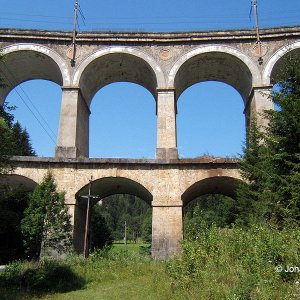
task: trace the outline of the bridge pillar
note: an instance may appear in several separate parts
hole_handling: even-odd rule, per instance
[[[175,255],[180,253],[181,247],[180,243],[183,238],[183,225],[182,206],[153,206],[152,221],[152,257],[155,259],[166,259],[170,258]]]
[[[72,158],[76,158],[81,156],[88,157],[89,153],[89,119],[90,111],[87,104],[84,99],[79,88],[62,88],[62,100],[57,145],[55,151],[55,156],[58,157]]]
[[[247,128],[249,127],[251,119],[254,117],[257,121],[258,126],[266,126],[267,122],[265,118],[264,118],[262,114],[264,110],[267,110],[274,109],[274,105],[271,98],[272,87],[270,86],[263,86],[261,87],[253,87],[253,88],[249,97],[249,100],[245,109],[246,119],[247,125],[246,123]]]
[[[175,90],[171,89],[161,90],[163,89],[158,89],[157,92],[157,142],[156,159],[177,159],[178,157],[177,143],[176,128],[176,107]]]

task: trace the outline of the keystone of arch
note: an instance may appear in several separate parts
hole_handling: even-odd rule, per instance
[[[154,73],[156,77],[157,84],[157,88],[165,88],[165,78],[163,72],[161,68],[155,60],[155,59],[150,56],[144,52],[135,48],[128,47],[122,46],[116,47],[111,47],[99,50],[93,53],[89,56],[83,61],[81,63],[78,67],[73,78],[73,86],[79,86],[81,77],[84,71],[89,64],[98,58],[106,55],[113,54],[123,54],[121,53],[132,55],[143,60],[150,66]]]
[[[257,66],[253,60],[245,54],[239,50],[235,48],[227,46],[219,45],[208,45],[206,46],[201,46],[194,49],[182,55],[176,62],[173,66],[169,74],[167,86],[170,88],[174,87],[175,81],[176,76],[180,68],[190,59],[198,55],[216,52],[221,53],[225,53],[233,56],[240,60],[249,70],[252,76],[252,86],[261,86],[261,74]]]
[[[290,52],[298,48],[300,48],[300,41],[297,41],[297,42],[285,46],[281,48],[276,52],[274,53],[267,63],[265,68],[263,72],[263,82],[265,85],[269,85],[271,84],[271,80],[272,72],[275,66],[280,59],[289,52]]]
[[[59,68],[62,75],[63,82],[63,86],[69,86],[71,82],[71,80],[67,64],[66,63],[60,55],[51,49],[42,45],[33,44],[29,44],[25,43],[27,44],[16,44],[5,47],[4,47],[2,52],[3,54],[4,55],[15,52],[22,51],[32,51],[36,52],[41,53],[49,57],[56,63]]]

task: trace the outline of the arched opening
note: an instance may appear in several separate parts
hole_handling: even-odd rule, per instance
[[[112,53],[101,56],[91,61],[84,69],[80,77],[79,84],[86,101],[89,104],[98,90],[111,83],[118,82],[130,82],[138,84],[148,89],[154,97],[156,93],[157,83],[156,75],[150,65],[143,59],[131,54],[120,52],[122,53]]]
[[[247,65],[237,57],[231,54],[222,52],[215,52],[210,52],[204,53],[193,56],[182,64],[176,74],[174,82],[176,89],[177,96],[178,98],[185,89],[196,83],[206,81],[218,81],[226,83],[236,89],[241,95],[245,103],[251,91],[252,85],[252,75]]]
[[[93,126],[90,131],[95,137],[92,146],[91,156],[105,156],[132,157],[153,156],[154,145],[152,151],[140,149],[149,137],[153,145],[154,135],[155,109],[155,101],[149,101],[151,93],[155,98],[158,82],[157,75],[149,62],[142,58],[144,54],[140,53],[132,53],[137,51],[125,49],[117,51],[117,49],[106,49],[104,53],[97,52],[89,58],[79,68],[75,76],[75,82],[77,77],[83,97],[90,109],[92,116],[90,127]],[[105,151],[105,140],[99,138],[99,133],[103,132],[106,136],[111,130],[118,134],[118,139],[125,141],[119,144],[117,138],[111,147],[121,149],[112,154]],[[153,132],[143,137],[143,130],[150,127]],[[131,143],[140,138],[138,147]],[[94,147],[104,149],[104,152],[93,150]],[[146,92],[136,85],[143,87],[149,92]],[[112,134],[107,139],[111,142]],[[123,136],[124,130],[129,133]],[[128,151],[123,149],[130,146]],[[134,138],[134,134],[138,135]]]
[[[203,100],[198,105],[197,110],[193,105],[190,111],[191,117],[186,117],[191,124],[188,131],[193,132],[193,127],[196,127],[195,132],[207,132],[211,127],[211,132],[203,136],[199,136],[195,135],[194,139],[198,140],[204,147],[199,151],[190,154],[193,156],[201,154],[219,155],[228,156],[240,151],[245,132],[245,118],[241,117],[251,91],[252,85],[252,74],[245,62],[233,54],[229,53],[214,51],[196,54],[181,64],[174,78],[177,99],[188,97],[193,98],[203,97]],[[229,148],[226,152],[219,150],[229,144],[227,135],[231,136],[231,128],[237,129],[241,127],[236,140],[236,144],[241,144],[237,147]],[[179,151],[186,155],[181,147],[181,127],[184,119],[180,115],[183,106],[188,104],[183,101],[179,101],[178,106],[178,113]],[[206,141],[212,138],[215,142],[220,141],[220,143],[216,143],[211,148],[205,147]],[[223,132],[218,136],[216,136],[216,131],[225,129],[228,130]],[[204,91],[198,94],[195,89],[202,87]],[[195,124],[194,120],[201,119],[201,123]],[[232,127],[227,129],[228,124],[232,124]],[[190,87],[190,91],[183,92]],[[210,91],[212,94],[203,93]],[[233,88],[232,90],[228,86]]]
[[[196,235],[198,231],[211,226],[214,224],[219,227],[224,227],[229,226],[235,222],[236,216],[237,214],[235,202],[237,184],[239,180],[235,178],[223,176],[219,176],[217,177],[210,177],[195,183],[185,191],[182,197],[183,202],[184,224],[184,235],[190,237]]]
[[[278,59],[275,63],[271,71],[270,76],[270,81],[273,86],[272,89],[273,92],[279,92],[281,88],[279,81],[280,80],[279,76],[284,72],[284,66],[289,60],[294,59],[297,57],[299,60],[300,56],[300,48],[296,48],[287,52]],[[275,110],[279,110],[281,109],[275,102],[274,108]]]
[[[56,145],[59,121],[60,116],[61,98],[62,92],[60,86],[52,82],[45,80],[31,80],[22,83],[14,88],[8,95],[6,99],[7,106],[15,106],[15,110],[12,112],[15,118],[28,133],[33,148],[38,156],[50,157],[54,157],[54,149]]]
[[[299,57],[300,55],[300,46],[299,44],[298,48],[291,50],[288,51],[279,57],[277,61],[274,64],[271,70],[270,77],[271,84],[276,84],[277,82],[277,78],[278,74],[283,67],[283,66],[288,58],[290,57],[297,56]]]
[[[61,87],[66,80],[64,80],[61,69],[62,67],[51,57],[44,53],[46,51],[50,52],[50,49],[45,50],[42,46],[26,45],[15,45],[15,46],[4,49],[4,59],[1,61],[0,66],[1,77],[4,79],[5,87],[0,90],[0,104],[2,105],[10,91],[23,82],[34,79],[45,79],[56,83]],[[38,48],[38,50],[30,50],[30,48]],[[53,53],[54,57],[58,55]],[[45,96],[45,92],[41,95]]]
[[[11,105],[16,105],[17,109],[15,113],[22,126],[26,127],[32,140],[34,148],[39,156],[53,156],[53,149],[56,143],[56,138],[61,97],[61,91],[59,86],[70,84],[66,65],[60,57],[53,51],[41,45],[25,44],[18,44],[4,48],[4,58],[0,64],[0,72],[1,76],[4,80],[5,87],[0,90],[0,106],[6,101]],[[44,81],[38,80],[36,81],[32,79],[43,79]],[[35,133],[37,128],[39,131],[38,135]],[[58,98],[57,102],[52,100]],[[52,85],[50,82],[57,83]]]
[[[18,175],[1,175],[0,182],[0,237],[1,241],[0,246],[0,264],[2,265],[20,259],[25,259],[26,257],[23,241],[23,236],[21,230],[21,220],[23,219],[25,210],[28,206],[29,202],[29,192],[33,191],[37,184],[36,182],[26,177]]]
[[[133,180],[121,177],[107,177],[92,181],[91,193],[98,197],[93,199],[90,204],[92,215],[88,222],[86,218],[88,209],[86,194],[88,195],[89,185],[84,186],[76,195],[77,203],[75,211],[74,226],[74,244],[76,251],[83,253],[85,241],[88,245],[89,250],[96,244],[98,245],[97,239],[102,238],[99,234],[101,232],[95,223],[90,222],[96,214],[95,218],[106,224],[103,228],[109,229],[110,238],[115,242],[124,244],[124,238],[126,235],[126,240],[136,241],[139,237],[144,242],[148,242],[151,237],[151,232],[149,235],[149,225],[151,229],[152,214],[151,209],[152,195],[143,185]],[[88,230],[84,230],[87,223],[89,223]],[[87,239],[84,238],[87,234]]]
[[[153,158],[155,154],[156,142],[156,126],[155,101],[151,93],[143,87],[137,84],[120,82],[108,85],[98,91],[92,101],[90,109],[91,113],[90,118],[90,157],[147,158]]]
[[[179,98],[177,106],[178,107],[177,124],[178,148],[180,157],[195,157],[203,155],[222,157],[228,156],[235,157],[238,153],[242,153],[242,146],[245,139],[245,118],[243,114],[244,106],[240,94],[233,88],[225,83],[211,81],[209,82],[202,82],[194,85],[184,91]]]

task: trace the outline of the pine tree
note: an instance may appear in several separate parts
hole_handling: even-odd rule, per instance
[[[270,190],[268,187],[269,178],[272,173],[269,161],[270,154],[269,150],[266,146],[264,138],[264,134],[257,124],[256,119],[252,119],[248,133],[248,137],[247,146],[242,150],[244,151],[240,165],[240,169],[241,175],[244,181],[238,182],[237,193],[237,201],[236,222],[240,225],[247,226],[249,223],[262,221],[269,218],[270,212]]]
[[[36,258],[50,250],[62,254],[71,250],[71,228],[70,217],[68,213],[67,208],[64,203],[64,193],[58,193],[52,174],[48,172],[43,179],[40,185],[37,186],[29,198],[29,206],[25,211],[25,216],[22,222],[21,226],[24,237],[24,242],[26,250],[29,256]]]
[[[92,250],[96,249],[97,248],[101,249],[105,246],[108,246],[112,244],[113,239],[111,235],[110,229],[108,227],[104,217],[102,215],[101,211],[101,207],[99,204],[95,204],[92,209],[91,220],[91,230],[92,234],[91,235],[91,246]]]
[[[12,155],[25,156],[35,156],[36,154],[31,145],[29,135],[25,128],[24,130],[18,120],[12,127],[12,136],[14,143],[14,148],[13,148],[11,153]]]
[[[288,226],[298,225],[300,220],[300,55],[293,54],[287,56],[275,80],[278,90],[273,93],[273,98],[274,102],[280,109],[266,112],[266,116],[269,120],[270,125],[267,131],[266,143],[271,153],[271,162],[272,170],[274,175],[270,184],[270,188],[273,195],[276,195],[277,201],[273,202],[273,217],[280,226],[290,225]]]
[[[1,142],[0,149],[0,174],[5,173],[11,168],[10,162],[9,161],[11,150],[14,144],[14,141],[13,141],[11,128],[13,123],[13,115],[8,112],[13,108],[8,107],[4,106],[0,106],[0,138]]]
[[[18,121],[14,124],[14,117],[11,113],[15,108],[4,104],[3,106],[0,106],[0,138],[1,142],[0,149],[0,174],[6,172],[11,169],[10,158],[12,155],[23,156],[35,156],[36,154],[31,145],[29,135],[25,128],[24,130]]]
[[[286,58],[274,81],[277,85],[277,91],[273,91],[273,100],[279,109],[264,111],[264,117],[268,119],[268,126],[262,130],[253,123],[250,128],[248,147],[244,151],[243,161],[241,164],[241,172],[243,177],[247,183],[241,184],[238,189],[237,193],[238,197],[239,219],[243,224],[259,220],[266,220],[271,221],[281,228],[285,226],[295,226],[299,225],[300,219],[300,55],[291,55]]]

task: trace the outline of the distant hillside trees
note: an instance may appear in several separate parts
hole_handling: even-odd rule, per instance
[[[113,195],[102,200],[100,205],[98,204],[95,206],[92,215],[96,213],[102,215],[101,222],[105,222],[109,237],[116,241],[124,240],[124,225],[126,220],[127,226],[127,238],[134,241],[138,239],[142,239],[145,241],[151,241],[152,219],[151,207],[145,202],[137,197],[130,195]],[[92,227],[96,228],[95,221],[92,216]],[[95,231],[94,236],[94,241],[100,236]]]

